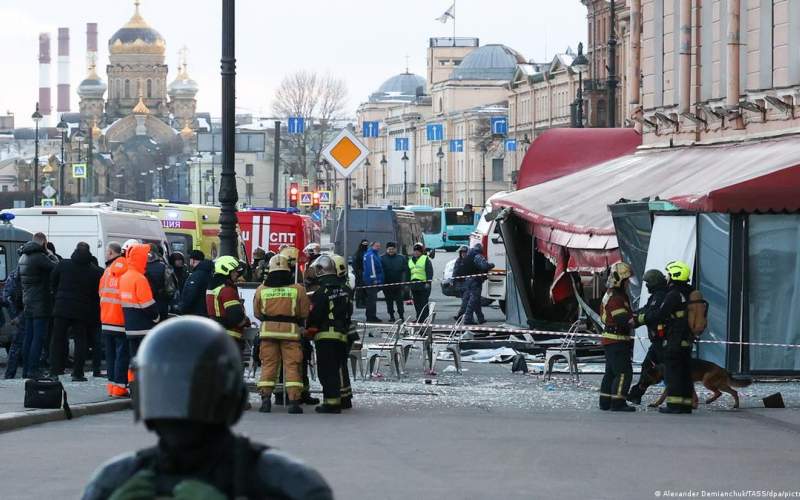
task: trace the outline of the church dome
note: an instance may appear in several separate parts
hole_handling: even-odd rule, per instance
[[[83,81],[79,85],[77,91],[78,95],[82,98],[102,98],[107,89],[107,85],[97,74],[93,65],[90,69],[89,73]]]
[[[518,64],[526,63],[525,59],[516,51],[506,46],[498,44],[490,44],[477,48],[468,54],[451,74],[451,79],[456,80],[512,80]]]
[[[385,81],[371,97],[371,101],[396,100],[412,100],[419,96],[427,94],[426,81],[422,76],[406,72],[394,76]]]
[[[189,77],[185,63],[176,78],[168,87],[168,94],[172,97],[194,97],[197,93],[199,89],[198,83]]]
[[[135,12],[129,21],[113,35],[109,41],[109,50],[111,54],[149,54],[164,55],[166,44],[164,39],[155,29],[151,28],[140,14],[139,9],[140,0],[135,0]]]

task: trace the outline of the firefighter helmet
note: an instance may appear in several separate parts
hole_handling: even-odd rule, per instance
[[[310,243],[303,249],[303,253],[310,257],[315,255],[319,255],[321,251],[321,247],[319,243]]]
[[[174,419],[231,426],[238,421],[247,401],[247,391],[243,379],[241,358],[235,343],[231,342],[223,327],[215,321],[195,316],[186,316],[168,320],[155,326],[144,339],[132,364],[137,388],[133,393],[134,416],[136,420]]]
[[[624,262],[617,262],[611,266],[607,284],[608,288],[617,288],[622,286],[624,280],[631,278],[632,274],[631,266]]]
[[[341,255],[335,254],[331,254],[331,258],[335,264],[336,268],[336,275],[341,278],[347,275],[348,268],[346,260]]]
[[[217,258],[214,262],[214,270],[215,274],[227,276],[234,271],[241,271],[242,267],[242,263],[236,258],[232,256],[222,256]]]
[[[336,263],[332,257],[328,255],[322,255],[313,262],[312,267],[316,272],[317,279],[325,276],[338,275]]]
[[[283,255],[279,254],[272,257],[269,262],[268,267],[268,273],[279,271],[290,271],[289,263],[288,259]]]
[[[691,276],[691,269],[685,262],[676,260],[669,263],[666,266],[667,275],[670,281],[681,282],[688,282]]]
[[[280,249],[279,255],[283,256],[288,260],[288,264],[290,267],[296,265],[299,256],[299,252],[297,248],[292,246],[288,246]]]

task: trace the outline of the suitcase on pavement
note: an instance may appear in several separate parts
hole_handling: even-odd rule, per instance
[[[25,385],[24,408],[47,409],[54,409],[63,408],[67,419],[72,419],[72,414],[67,399],[67,394],[61,382],[57,380],[47,378],[27,379]]]

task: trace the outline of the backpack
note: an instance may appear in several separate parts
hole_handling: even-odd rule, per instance
[[[698,290],[693,290],[690,294],[687,303],[687,317],[690,331],[692,332],[695,337],[700,336],[705,330],[707,326],[708,302],[704,300],[702,293]]]

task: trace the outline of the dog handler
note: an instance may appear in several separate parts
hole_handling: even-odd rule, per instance
[[[663,344],[666,332],[666,325],[662,323],[645,323],[647,311],[654,312],[661,307],[667,292],[667,280],[663,273],[656,269],[651,269],[645,272],[643,279],[650,295],[646,304],[637,313],[635,318],[637,326],[647,325],[650,346],[642,365],[642,370],[638,383],[631,388],[627,400],[638,405],[648,386],[644,380],[646,369],[663,363]]]

